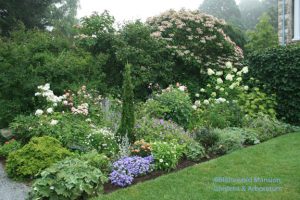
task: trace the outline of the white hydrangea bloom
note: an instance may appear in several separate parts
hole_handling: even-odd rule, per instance
[[[229,74],[228,74],[225,79],[231,81],[233,80],[233,75]]]
[[[195,105],[199,107],[201,104],[201,103],[198,99],[196,102],[195,100]]]
[[[220,88],[220,90],[222,93],[225,89],[224,88]]]
[[[206,89],[202,88],[201,87],[200,92],[205,92],[205,90]]]
[[[227,62],[226,61],[225,66],[230,69],[231,68],[233,67],[231,62]]]
[[[249,86],[244,86],[244,90],[246,90],[246,92],[249,88]]]
[[[216,73],[210,68],[207,69],[207,74],[210,76]]]
[[[196,97],[200,97],[199,93],[196,93],[195,95]]]
[[[49,108],[46,110],[48,111],[46,112],[50,114],[53,113],[54,109],[53,111],[53,108]]]
[[[37,111],[36,109],[35,115],[38,116],[42,115],[44,112],[43,110],[39,109]]]
[[[194,105],[191,107],[195,110],[198,108],[196,107],[198,106]]]
[[[216,74],[218,76],[222,76],[223,75],[223,71],[217,71]]]
[[[218,78],[217,81],[218,84],[222,84],[223,82],[222,78]]]
[[[207,105],[210,103],[209,100],[204,100],[203,103]]]
[[[250,71],[249,70],[248,67],[244,67],[242,70],[243,73],[246,74]]]
[[[51,120],[50,125],[57,125],[58,124],[58,120]]]
[[[211,96],[214,97],[216,97],[217,93],[216,95],[216,92],[212,92]]]

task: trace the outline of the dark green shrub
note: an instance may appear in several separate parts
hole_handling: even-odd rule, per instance
[[[207,149],[211,148],[212,147],[219,141],[219,137],[216,133],[216,132],[211,130],[211,129],[204,128],[200,128],[198,129],[193,131],[193,135],[194,139]]]
[[[0,158],[6,158],[10,153],[15,151],[21,148],[21,144],[17,141],[13,139],[11,140],[6,142],[1,146],[0,144]]]
[[[296,45],[280,46],[263,51],[254,53],[250,55],[248,59],[250,68],[249,67],[251,76],[259,80],[263,84],[264,84],[270,93],[276,94],[278,104],[276,108],[278,115],[278,117],[283,119],[284,121],[295,124],[300,124],[300,61],[299,57],[300,51],[300,47],[297,43]]]
[[[34,110],[36,103],[32,97],[35,92],[35,88],[39,85],[46,83],[51,83],[56,94],[57,93],[62,94],[64,89],[69,89],[75,86],[81,85],[88,82],[88,87],[102,91],[107,90],[103,80],[104,76],[102,69],[103,64],[106,62],[106,56],[102,55],[93,57],[91,54],[83,51],[79,48],[74,48],[73,43],[63,36],[52,33],[48,31],[29,30],[29,31],[20,30],[12,33],[10,38],[0,38],[0,103],[0,127],[7,127],[10,121],[19,114],[26,114]]]
[[[101,171],[101,170],[94,165],[94,158],[92,162],[88,161],[82,161],[86,159],[86,157],[82,160],[78,158],[71,158],[59,162],[46,169],[41,173],[41,177],[35,181],[32,187],[30,194],[30,199],[52,199],[69,200],[86,199],[90,197],[94,197],[99,195],[103,193],[103,185],[108,179]]]
[[[133,130],[135,122],[134,107],[134,100],[133,87],[131,77],[131,65],[127,64],[125,67],[124,77],[123,84],[122,109],[122,115],[120,129],[119,127],[118,134],[122,137],[128,136],[127,137],[131,140],[129,141],[134,142],[135,139],[133,134]]]
[[[216,128],[220,128],[222,129],[228,127],[237,127],[241,126],[243,117],[244,115],[239,106],[235,103],[221,103],[219,104],[215,104],[207,106],[202,112],[198,112],[199,116],[194,117],[199,121],[197,121],[192,123],[194,127],[193,128],[205,127]]]
[[[44,169],[48,167],[54,163],[63,159],[68,156],[72,155],[68,150],[62,147],[60,142],[53,138],[47,136],[32,138],[29,143],[24,146],[20,149],[16,151],[9,154],[6,164],[6,171],[9,177],[17,179],[32,178]]]

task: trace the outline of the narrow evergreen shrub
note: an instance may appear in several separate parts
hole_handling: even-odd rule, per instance
[[[131,78],[131,66],[132,65],[128,64],[125,67],[124,77],[123,84],[123,94],[122,98],[123,102],[122,109],[122,115],[121,124],[119,128],[118,132],[121,137],[125,137],[127,135],[131,142],[135,141],[134,140],[133,131],[135,121],[134,110],[134,99],[133,86]]]

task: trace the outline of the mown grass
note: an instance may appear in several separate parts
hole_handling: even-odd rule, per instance
[[[179,172],[163,176],[153,180],[138,184],[134,186],[116,191],[110,194],[100,196],[93,200],[187,200],[256,200],[260,199],[267,200],[293,200],[300,199],[300,133],[293,133],[273,139],[267,142],[255,146],[240,150],[214,160],[187,168]],[[259,177],[266,178],[279,178],[281,183],[217,183],[212,180],[216,177],[249,178]],[[246,186],[246,191],[248,186],[255,186],[262,187],[281,187],[281,191],[272,192],[236,191],[221,191],[223,192],[214,191],[217,186]]]

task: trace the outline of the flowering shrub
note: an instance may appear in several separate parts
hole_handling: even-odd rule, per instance
[[[230,62],[226,62],[226,64],[222,66],[222,64],[218,70],[214,70],[210,68],[207,69],[207,74],[209,77],[207,87],[200,89],[200,94],[195,94],[198,99],[194,104],[195,108],[202,108],[208,105],[212,104],[216,104],[233,102],[237,102],[239,94],[243,93],[249,89],[249,86],[243,85],[242,81],[243,74],[248,74],[248,67],[243,67],[241,70],[239,67],[235,66]]]
[[[10,139],[12,140],[6,142],[1,146],[0,144],[0,158],[6,158],[9,154],[10,153],[15,151],[21,148],[21,146],[20,142],[19,142],[14,139]]]
[[[179,11],[169,10],[157,16],[148,19],[147,22],[153,29],[152,36],[157,39],[166,42],[166,46],[172,53],[175,59],[179,61],[178,66],[175,67],[180,69],[182,73],[180,75],[181,80],[195,80],[191,85],[201,84],[205,83],[207,76],[207,69],[210,68],[215,71],[221,70],[220,66],[224,66],[226,62],[231,61],[234,66],[241,66],[240,63],[243,57],[243,51],[225,34],[223,30],[225,22],[214,17],[197,11],[181,10]]]
[[[186,132],[183,128],[179,126],[175,123],[171,121],[167,121],[162,119],[157,119],[145,117],[142,118],[138,120],[137,120],[134,132],[135,132],[135,137],[140,140],[143,139],[148,142],[159,141],[165,141],[167,142],[175,140],[177,142],[181,144],[185,143],[191,139],[189,136],[188,132]]]
[[[112,133],[109,129],[105,128],[101,128],[97,129],[92,129],[92,130],[87,136],[86,134],[85,144],[91,149],[96,149],[99,153],[103,153],[108,156],[112,156],[116,154],[118,149],[117,139],[115,137],[114,133]]]
[[[192,103],[188,93],[187,94],[187,89],[184,85],[177,84],[176,87],[170,86],[162,91],[162,93],[154,95],[153,99],[150,99],[145,103],[141,112],[143,116],[147,115],[147,114],[155,118],[162,118],[166,120],[171,120],[184,127],[187,127],[190,120],[193,109],[192,108]]]
[[[46,136],[42,137],[38,137],[31,139],[31,141],[20,149],[14,152],[10,153],[7,159],[6,166],[6,171],[9,177],[17,179],[28,178],[32,178],[38,173],[42,170],[48,167],[54,163],[59,161],[63,159],[68,156],[72,155],[68,150],[62,147],[60,142],[53,138]]]
[[[29,195],[30,199],[52,199],[69,200],[86,199],[90,197],[94,197],[103,193],[103,185],[108,179],[101,171],[98,167],[98,165],[94,166],[94,165],[87,161],[82,160],[79,158],[70,158],[59,162],[46,169],[40,174],[40,178],[36,180],[32,186],[32,189]]]
[[[146,142],[142,139],[142,140],[134,142],[134,144],[130,147],[131,153],[131,154],[143,157],[149,156],[151,153],[151,144]]]
[[[135,156],[131,157],[125,157],[113,163],[113,170],[110,175],[109,179],[110,179],[112,184],[122,187],[132,184],[133,178],[145,174],[151,171],[151,163],[153,162],[153,158],[154,157],[150,156],[143,158],[138,156]]]
[[[184,145],[180,145],[173,142],[168,142],[170,143],[164,142],[156,142],[152,143],[152,154],[154,158],[155,165],[155,169],[160,170],[166,170],[168,171],[175,168],[180,159],[183,155],[184,154],[185,146]]]

